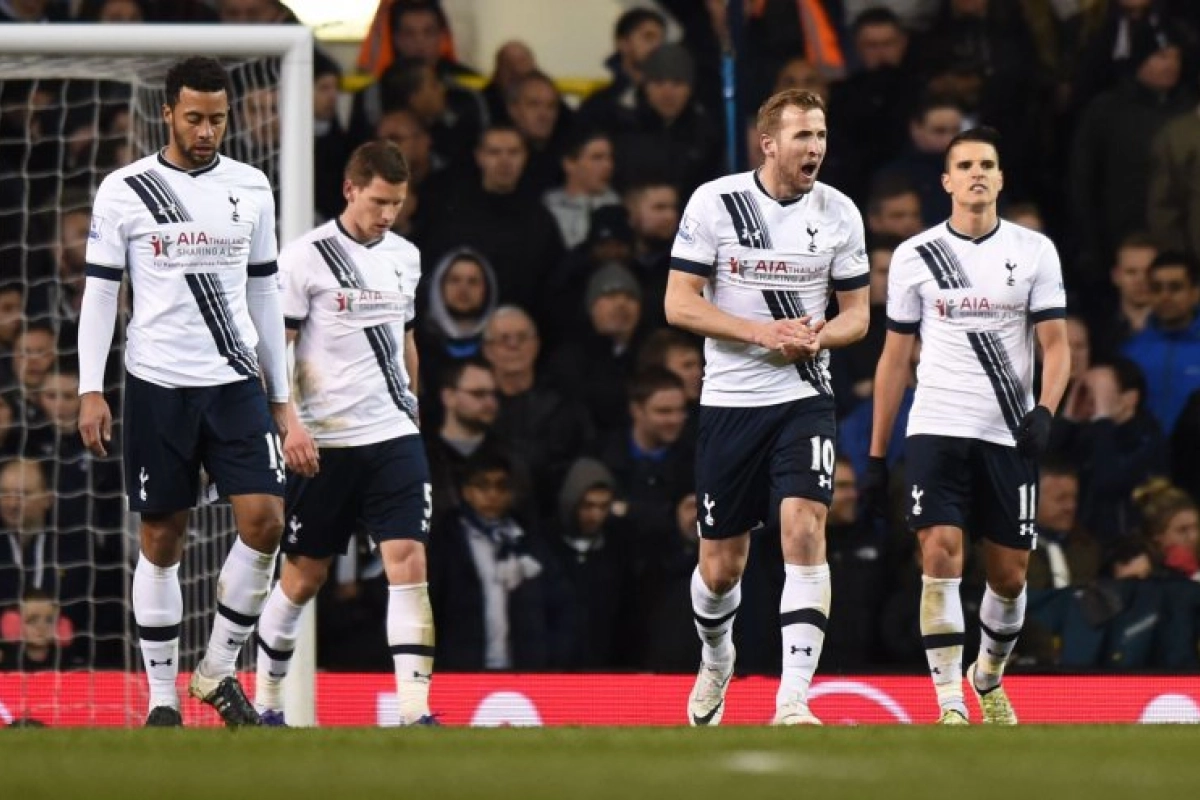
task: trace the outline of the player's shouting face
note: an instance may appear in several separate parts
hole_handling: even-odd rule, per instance
[[[827,131],[824,111],[818,108],[805,109],[790,104],[781,113],[777,131],[762,134],[762,144],[766,160],[766,168],[775,170],[779,186],[784,197],[799,195],[812,189],[826,152],[827,142]]]
[[[169,159],[178,164],[197,169],[209,165],[216,156],[227,127],[229,111],[228,97],[225,91],[198,91],[185,86],[180,91],[178,102],[173,106],[163,106],[163,114],[170,130]]]

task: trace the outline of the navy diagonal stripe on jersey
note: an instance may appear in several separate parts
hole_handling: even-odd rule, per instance
[[[380,367],[391,398],[399,410],[417,424],[417,410],[407,391],[407,386],[400,375],[398,366],[400,350],[389,325],[384,324],[365,328],[364,333]],[[314,241],[314,245],[342,288],[363,288],[363,282],[354,267],[353,262],[334,237]]]
[[[219,286],[211,275],[199,274],[187,274],[186,280],[196,300],[204,320],[212,335],[218,351],[235,371],[248,378],[258,377],[258,369],[256,360],[241,341],[234,326]]]
[[[751,222],[752,228],[750,234],[751,238],[759,242],[758,246],[769,250],[772,246],[771,236],[760,209],[752,193],[748,191],[736,192],[737,201],[745,211],[746,216]]]
[[[1018,425],[1026,410],[1025,405],[1024,393],[1021,388],[1021,384],[1013,368],[1007,351],[1004,347],[997,333],[993,332],[980,333],[984,345],[992,354],[1009,403],[1014,410]],[[1013,433],[1017,432],[1014,426]]]
[[[192,218],[165,178],[153,168],[143,173],[144,177],[155,189],[158,195],[164,198],[169,204],[175,208],[182,221],[191,222]]]
[[[733,223],[740,244],[745,247],[756,248],[765,248],[769,247],[770,238],[765,226],[761,224],[761,217],[757,213],[757,208],[753,199],[743,191],[720,195]]]
[[[159,194],[156,188],[146,177],[145,172],[128,176],[124,179],[145,205],[157,223],[162,224],[178,223],[186,221],[177,206],[166,197]]]
[[[1002,352],[994,339],[994,335],[968,331],[967,336],[974,351],[991,383],[1007,427],[1015,434],[1023,415],[1022,404],[1019,399],[1020,395],[1016,393],[1016,386],[1011,375],[1011,370],[1000,356]]]
[[[970,287],[970,283],[957,260],[939,240],[936,240],[916,246],[916,250],[932,273],[939,287],[943,289],[958,289]]]
[[[803,306],[797,293],[782,291],[762,290],[763,297],[774,319],[794,319],[803,316]],[[825,382],[824,377],[816,363],[812,360],[793,364],[799,376],[817,391],[826,394],[832,394]]]

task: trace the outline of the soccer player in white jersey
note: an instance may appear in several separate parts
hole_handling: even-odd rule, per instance
[[[1046,448],[1053,414],[1065,390],[1070,369],[1060,259],[1047,236],[997,218],[997,198],[1004,184],[995,131],[979,128],[956,135],[947,149],[942,184],[953,202],[950,219],[906,241],[893,254],[888,283],[886,340],[875,378],[873,431],[864,494],[877,514],[886,508],[887,469],[884,455],[908,374],[916,335],[922,340],[916,392],[907,428],[904,491],[908,523],[920,541],[923,573],[920,627],[943,724],[964,725],[968,722],[962,684],[964,621],[960,595],[964,530],[981,539],[987,585],[980,609],[981,647],[967,674],[987,724],[1016,724],[1017,717],[1001,685],[1002,672],[1024,622],[1025,579],[1030,550],[1036,546],[1037,458]],[[1042,352],[1041,389],[1036,406],[1033,400],[1035,335]]]
[[[700,551],[690,588],[696,625],[702,644],[702,663],[687,709],[691,725],[713,725],[720,722],[735,658],[731,635],[752,531],[778,515],[786,570],[781,602],[782,678],[777,696],[775,724],[821,724],[808,707],[808,690],[820,657],[830,604],[830,576],[823,533],[834,480],[836,422],[826,351],[848,345],[864,336],[868,323],[868,266],[861,215],[845,195],[815,179],[826,152],[827,134],[823,101],[811,93],[788,89],[769,98],[758,111],[757,126],[765,164],[756,171],[731,175],[700,186],[689,201],[675,240],[665,306],[670,323],[706,337],[706,362],[698,427],[696,474]],[[825,316],[831,285],[841,312],[827,323]]]
[[[340,216],[287,245],[279,256],[288,342],[296,342],[295,415],[290,419],[284,449],[290,471],[286,499],[287,530],[282,546],[286,562],[260,619],[256,701],[265,725],[282,725],[280,689],[294,649],[301,611],[325,582],[334,555],[344,552],[353,533],[362,528],[378,545],[389,586],[386,632],[395,667],[401,724],[435,724],[427,706],[434,654],[433,618],[427,591],[425,549],[433,500],[429,470],[419,431],[416,389],[418,358],[413,334],[415,294],[421,272],[418,248],[390,231],[407,194],[409,171],[401,151],[391,142],[381,141],[362,144],[349,158],[342,187],[347,206]]]
[[[80,321],[80,430],[85,446],[102,456],[111,437],[111,412],[103,394],[104,370],[116,319],[121,279],[128,273],[134,310],[126,333],[123,462],[130,508],[141,515],[141,552],[133,577],[132,600],[150,692],[149,726],[181,725],[175,686],[183,606],[178,574],[190,511],[196,500],[201,465],[232,504],[239,534],[219,575],[215,620],[206,653],[190,679],[189,693],[218,710],[227,725],[258,725],[260,720],[235,677],[235,659],[255,624],[270,587],[283,520],[284,464],[279,434],[285,432],[288,391],[284,327],[277,286],[275,208],[270,185],[261,171],[218,154],[229,116],[230,84],[225,70],[214,59],[195,57],[180,62],[167,71],[163,115],[169,134],[166,148],[108,175],[97,192],[87,247],[87,275]]]

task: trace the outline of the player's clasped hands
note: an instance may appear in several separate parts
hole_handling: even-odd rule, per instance
[[[778,352],[788,361],[800,361],[812,359],[818,354],[821,348],[819,335],[825,324],[824,319],[810,324],[810,316],[806,315],[798,318],[774,320],[761,326],[757,339],[759,346]]]

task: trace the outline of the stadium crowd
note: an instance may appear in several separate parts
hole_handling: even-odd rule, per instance
[[[1015,663],[1032,668],[1197,669],[1200,657],[1200,147],[1200,6],[1164,0],[747,0],[743,31],[730,31],[723,3],[674,0],[628,10],[615,20],[610,84],[582,99],[565,97],[524,41],[504,43],[488,76],[456,60],[447,17],[433,1],[384,0],[357,67],[372,78],[342,125],[340,65],[318,50],[314,70],[314,218],[326,221],[342,209],[342,168],[352,148],[375,136],[396,142],[412,167],[407,201],[394,229],[420,247],[424,273],[419,324],[421,420],[433,477],[429,570],[439,669],[695,671],[699,659],[688,589],[698,549],[692,456],[703,366],[701,342],[665,324],[663,296],[681,208],[697,185],[728,171],[719,54],[731,36],[739,40],[740,151],[755,166],[754,109],[772,91],[796,86],[827,100],[830,149],[819,179],[846,192],[865,213],[871,269],[871,325],[866,339],[834,355],[831,370],[841,420],[835,491],[827,531],[834,596],[821,671],[926,669],[917,616],[921,583],[914,539],[904,526],[904,436],[891,437],[895,514],[873,521],[859,505],[855,481],[867,464],[874,369],[883,343],[889,255],[901,241],[949,215],[941,178],[945,145],[963,128],[986,123],[1003,133],[1004,217],[1047,232],[1061,251],[1070,307],[1072,378],[1040,475],[1037,548],[1031,557],[1029,614]],[[133,160],[128,91],[114,81],[0,80],[0,518],[0,670],[125,665],[125,526],[118,464],[86,455],[78,437],[76,338],[91,195],[106,173]],[[380,621],[387,595],[378,560],[364,541],[344,557],[319,599],[318,665],[331,670],[391,669]],[[278,0],[14,0],[0,1],[0,22],[296,23]],[[777,672],[782,561],[778,534],[755,535],[735,635],[741,671]],[[235,99],[229,154],[265,168],[279,136],[276,89],[268,82],[243,82]],[[962,595],[978,598],[982,573],[969,562]],[[662,9],[684,33],[671,42]],[[109,399],[119,417],[119,385]]]

